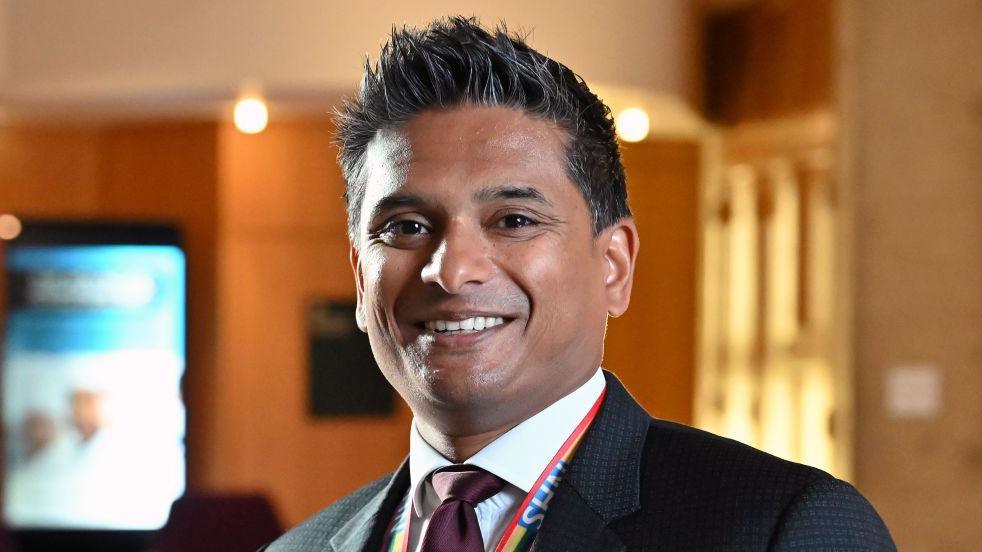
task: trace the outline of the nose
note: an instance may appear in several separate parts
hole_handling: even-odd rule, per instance
[[[469,230],[464,224],[452,224],[447,227],[442,240],[438,244],[427,264],[422,269],[421,276],[424,283],[440,285],[447,293],[454,294],[462,293],[469,284],[480,284],[486,282],[491,275],[493,268],[493,264],[487,250],[487,244],[478,230]]]

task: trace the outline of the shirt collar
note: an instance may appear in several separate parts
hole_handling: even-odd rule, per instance
[[[513,428],[463,462],[485,469],[525,492],[529,492],[548,463],[595,403],[606,385],[603,372],[599,369],[588,381],[575,390]],[[413,420],[410,431],[410,490],[416,515],[421,515],[420,506],[423,502],[424,482],[429,474],[437,469],[453,464],[423,439]]]

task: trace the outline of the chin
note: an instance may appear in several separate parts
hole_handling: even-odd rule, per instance
[[[460,410],[472,409],[481,410],[485,404],[495,404],[499,401],[498,392],[502,390],[502,385],[507,378],[500,368],[473,363],[462,365],[458,362],[433,362],[417,372],[423,393],[423,400],[427,400],[441,408]]]

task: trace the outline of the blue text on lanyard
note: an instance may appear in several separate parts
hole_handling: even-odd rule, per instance
[[[536,492],[520,519],[519,524],[523,527],[531,531],[537,531],[544,519],[547,508],[562,478],[562,475],[566,469],[567,464],[564,460],[560,460],[544,480]]]

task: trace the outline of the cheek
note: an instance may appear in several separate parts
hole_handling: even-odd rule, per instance
[[[598,268],[598,263],[604,260],[596,258],[584,245],[572,250],[567,248],[565,242],[557,240],[543,243],[527,249],[510,262],[515,281],[530,298],[536,323],[549,327],[568,327],[577,325],[583,316],[595,308],[597,296],[603,292],[602,275]]]
[[[391,295],[399,286],[399,274],[393,268],[393,264],[390,258],[377,252],[370,252],[363,260],[362,267],[365,288],[364,293],[364,299],[370,324],[378,325],[384,322],[386,312],[391,310],[393,301]]]
[[[364,279],[364,289],[363,300],[369,339],[374,356],[382,372],[388,380],[400,393],[404,393],[404,383],[401,379],[398,330],[393,321],[392,312],[395,294],[400,287],[398,275],[393,269],[394,260],[385,255],[375,251],[366,253],[362,259],[362,275]]]
[[[364,298],[368,325],[374,327],[379,337],[399,341],[400,333],[396,318],[401,302],[407,298],[420,280],[420,270],[417,258],[410,251],[388,250],[381,251],[377,250],[364,259],[363,274],[365,283]]]

